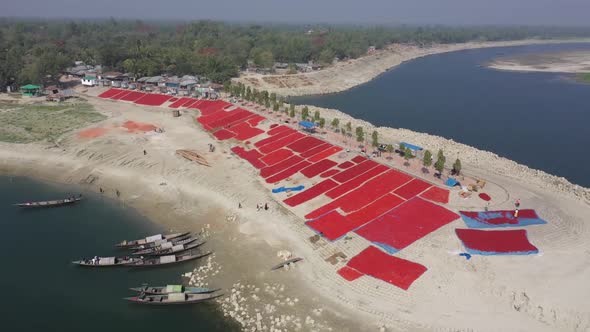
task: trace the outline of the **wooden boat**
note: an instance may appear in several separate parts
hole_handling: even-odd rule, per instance
[[[198,239],[196,238],[192,238],[192,236],[189,232],[187,235],[168,240],[165,239],[152,242],[144,244],[126,248],[123,249],[128,249],[136,251],[154,248],[164,243],[170,242],[174,244],[178,244],[182,243],[183,244],[190,243]],[[191,240],[187,242],[183,242],[187,240]]]
[[[187,287],[180,285],[171,285],[155,287],[150,287],[146,285],[145,286],[133,288],[129,288],[133,291],[142,292],[148,295],[161,295],[175,293],[199,294],[212,293],[221,290],[218,288],[214,289],[210,288],[192,287]]]
[[[116,244],[116,247],[124,248],[128,248],[140,245],[142,245],[154,242],[161,240],[166,240],[170,241],[176,238],[182,237],[190,234],[190,232],[185,232],[181,233],[165,234],[166,235],[159,234],[153,235],[142,239],[129,241],[125,240],[118,244]]]
[[[71,262],[80,266],[89,267],[103,267],[122,266],[129,265],[127,264],[140,261],[142,259],[135,257],[97,257],[90,259],[84,259]]]
[[[196,238],[191,237],[187,238],[183,238],[182,240],[178,241],[168,241],[158,242],[156,245],[140,250],[135,251],[131,254],[137,255],[141,255],[150,254],[156,251],[170,248],[181,245],[186,246],[196,241],[198,239]]]
[[[125,265],[135,267],[150,267],[166,265],[182,263],[207,256],[213,252],[199,253],[187,252],[182,254],[161,256],[152,258],[145,258],[138,260],[140,261],[131,262]]]
[[[178,293],[170,293],[172,294],[158,295],[148,295],[142,294],[138,296],[125,298],[127,300],[136,303],[140,304],[157,305],[167,305],[188,304],[192,304],[204,301],[209,300],[222,296],[224,294],[200,294]]]
[[[304,259],[303,258],[297,257],[296,257],[283,262],[276,265],[271,268],[271,271],[279,269],[289,264],[298,262]]]
[[[176,154],[186,159],[197,163],[206,166],[211,166],[204,157],[195,151],[190,150],[178,149],[180,150],[176,150]]]
[[[199,242],[193,243],[186,245],[181,244],[173,245],[170,243],[166,245],[163,244],[162,246],[151,249],[147,249],[142,251],[149,251],[143,254],[145,255],[152,256],[161,256],[174,254],[194,249],[204,244],[207,241],[203,241]],[[135,256],[139,253],[134,253]]]
[[[13,205],[23,208],[37,208],[54,207],[67,205],[74,204],[82,200],[81,194],[80,196],[73,197],[57,200],[44,201],[32,202],[19,203]]]

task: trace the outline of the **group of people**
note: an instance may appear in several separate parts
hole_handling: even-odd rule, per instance
[[[263,203],[265,204],[260,203],[255,207],[257,207],[257,211],[258,211],[262,210],[260,209],[269,210],[269,208],[268,203]]]

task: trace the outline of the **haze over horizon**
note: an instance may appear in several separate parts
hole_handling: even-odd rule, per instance
[[[590,1],[584,0],[506,0],[367,0],[363,1],[351,0],[300,0],[293,2],[282,0],[217,0],[213,2],[198,0],[177,0],[172,3],[149,0],[103,0],[99,1],[79,0],[30,0],[23,2],[8,2],[4,4],[1,16],[8,17],[77,18],[106,18],[110,17],[133,19],[189,20],[208,19],[228,21],[256,21],[286,23],[346,23],[369,24],[435,24],[458,25],[589,25],[587,15],[590,10]]]

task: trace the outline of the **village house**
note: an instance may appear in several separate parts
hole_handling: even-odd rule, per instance
[[[180,86],[180,80],[177,76],[174,76],[167,78],[164,83],[165,88],[167,93],[177,94],[179,90]]]
[[[81,81],[82,85],[92,87],[98,85],[98,80],[96,76],[85,76],[81,78]]]
[[[128,87],[129,75],[118,72],[106,72],[101,75],[100,76],[100,82],[102,86],[122,87],[124,88]]]

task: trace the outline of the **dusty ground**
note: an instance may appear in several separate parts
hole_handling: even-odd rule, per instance
[[[498,59],[488,65],[492,69],[528,72],[542,72],[565,73],[590,73],[590,51],[576,51],[574,52],[558,52],[538,54],[532,54],[506,58],[504,57]]]
[[[475,256],[469,261],[456,255],[463,249],[453,230],[464,225],[458,220],[405,248],[401,256],[427,266],[429,270],[406,291],[366,276],[350,284],[335,273],[341,264],[333,265],[324,260],[339,250],[351,258],[367,245],[365,240],[355,235],[346,241],[310,243],[308,238],[314,234],[303,222],[300,210],[287,210],[272,199],[269,186],[260,181],[255,170],[244,161],[228,152],[233,142],[220,144],[195,124],[190,112],[174,119],[166,108],[141,107],[124,102],[107,101],[89,97],[89,103],[109,118],[90,127],[107,129],[94,137],[80,136],[88,127],[65,135],[54,144],[0,144],[0,172],[38,177],[66,183],[79,183],[95,190],[101,187],[111,196],[117,188],[122,193],[121,200],[158,222],[172,229],[204,230],[210,234],[210,247],[217,253],[196,275],[215,275],[202,281],[231,291],[231,295],[222,300],[222,310],[250,328],[259,313],[265,325],[292,331],[300,326],[301,330],[377,331],[385,325],[388,331],[585,331],[590,328],[590,306],[586,298],[590,290],[587,281],[590,276],[590,252],[587,245],[590,235],[588,224],[590,191],[574,186],[561,179],[533,170],[488,153],[438,137],[397,129],[377,128],[384,139],[393,141],[402,139],[436,151],[442,146],[450,157],[460,153],[466,173],[488,180],[486,190],[493,198],[492,207],[510,209],[515,198],[520,198],[525,208],[535,208],[550,224],[528,227],[530,240],[543,251],[539,256]],[[276,253],[284,248],[306,259],[292,270],[269,272],[269,267],[280,261]],[[174,155],[175,149],[193,149],[201,152],[213,166],[209,168],[190,163]],[[128,120],[151,124],[164,129],[164,133],[146,132],[130,132],[121,126]],[[453,190],[450,208],[483,208],[484,202],[475,197],[463,201]],[[382,160],[413,174],[420,171],[416,160],[407,167],[395,158]],[[349,120],[338,111],[322,110],[322,115],[328,118],[339,117],[342,124]],[[327,132],[324,136],[338,144],[354,144]],[[270,202],[270,211],[256,212],[255,205],[261,202]],[[354,126],[363,125],[372,130],[370,124],[351,119]],[[210,142],[218,148],[212,154],[206,149]],[[90,89],[87,94],[98,95],[99,89]],[[439,181],[428,175],[427,181]]]
[[[457,44],[444,44],[425,47],[419,47],[414,45],[396,44],[379,51],[374,54],[365,56],[357,59],[341,62],[322,70],[306,73],[290,75],[268,75],[245,73],[234,81],[243,83],[259,90],[266,90],[282,96],[297,96],[315,94],[323,94],[340,92],[369,81],[377,76],[406,61],[429,55],[454,51],[477,48],[511,46],[544,43],[577,42],[585,42],[589,40],[522,40],[520,41],[496,42],[473,42]]]

